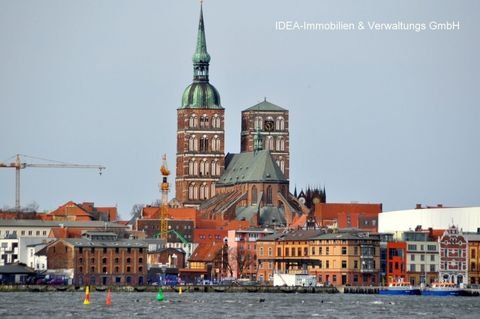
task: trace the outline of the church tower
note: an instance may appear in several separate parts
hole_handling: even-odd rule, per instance
[[[249,152],[253,151],[257,148],[256,144],[260,144],[262,149],[270,151],[273,158],[288,181],[290,172],[289,168],[290,156],[289,150],[290,146],[289,135],[289,114],[288,110],[269,102],[265,100],[243,111],[242,112],[241,147],[241,152]]]
[[[184,90],[181,107],[177,109],[177,146],[176,169],[176,199],[188,207],[195,207],[200,205],[202,201],[209,199],[215,195],[215,184],[224,171],[224,109],[221,105],[219,93],[214,86],[209,83],[209,68],[210,56],[207,51],[202,5],[201,7],[196,47],[193,57],[193,82]]]

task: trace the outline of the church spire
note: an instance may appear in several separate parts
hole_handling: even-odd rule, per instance
[[[207,49],[205,33],[203,15],[203,6],[201,2],[200,12],[199,25],[198,29],[196,49],[192,59],[194,68],[194,81],[208,81],[208,71],[210,59],[210,55],[208,54]]]

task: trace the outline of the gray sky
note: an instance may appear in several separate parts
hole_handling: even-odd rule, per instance
[[[458,206],[480,206],[480,154],[479,61],[480,1],[439,1],[379,0],[237,1],[205,0],[204,7],[207,47],[211,56],[210,79],[220,93],[226,116],[226,152],[239,152],[241,111],[259,102],[264,98],[290,110],[291,166],[291,190],[309,185],[326,186],[328,202],[360,202],[383,203],[384,211],[413,208],[416,203]],[[95,170],[29,168],[22,170],[22,205],[36,201],[42,210],[53,209],[67,201],[93,201],[98,205],[118,205],[120,214],[127,218],[134,203],[149,203],[160,197],[159,191],[161,155],[167,153],[170,167],[174,170],[176,146],[176,110],[180,105],[182,92],[192,79],[192,56],[195,46],[199,12],[199,1],[108,0],[54,1],[0,0],[0,161],[4,161],[18,153],[73,163],[106,165],[108,170],[100,177]],[[418,23],[427,25],[425,31],[376,31],[367,29],[362,31],[282,31],[274,29],[276,21],[288,21],[314,23],[342,22]],[[15,205],[14,169],[0,169],[0,207]],[[433,31],[428,28],[431,21],[459,21],[461,30]],[[170,181],[174,190],[174,171]],[[26,159],[30,164],[41,161]]]

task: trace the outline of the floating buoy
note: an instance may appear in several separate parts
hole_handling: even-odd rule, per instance
[[[109,287],[107,294],[106,305],[111,305],[111,292]]]
[[[162,290],[160,288],[157,294],[157,301],[163,301],[164,299],[164,294]]]
[[[85,294],[84,305],[89,305],[90,303],[90,299],[89,286],[86,286]]]

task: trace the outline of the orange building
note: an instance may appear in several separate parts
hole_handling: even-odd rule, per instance
[[[324,230],[299,230],[286,233],[279,233],[257,240],[258,275],[259,279],[271,280],[274,272],[289,273],[308,273],[316,276],[318,282],[336,286],[343,285],[377,285],[380,272],[380,241],[378,237],[359,232],[342,232],[328,233]]]
[[[343,203],[315,203],[314,215],[318,225],[323,226],[336,225],[339,229],[346,228],[357,228],[363,231],[376,232],[378,231],[378,216],[382,211],[382,204]]]
[[[468,240],[468,283],[472,285],[480,285],[480,232],[475,233],[467,233],[463,235]]]
[[[387,284],[400,281],[407,281],[407,262],[406,258],[407,252],[407,243],[403,241],[399,242],[388,242],[387,245]]]

